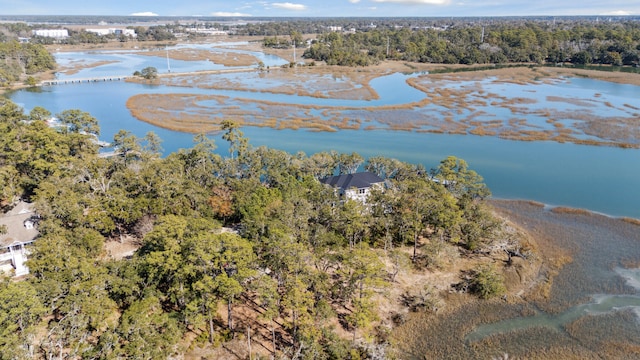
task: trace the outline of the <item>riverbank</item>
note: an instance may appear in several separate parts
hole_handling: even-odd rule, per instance
[[[539,276],[544,284],[550,279],[547,296],[544,292],[522,297],[523,302],[511,302],[502,300],[461,302],[459,306],[437,315],[416,314],[394,332],[393,339],[400,359],[446,358],[451,359],[488,358],[563,359],[636,358],[640,355],[640,322],[633,308],[621,306],[602,313],[583,314],[579,318],[554,327],[555,317],[581,304],[597,301],[597,294],[623,295],[634,296],[637,290],[626,284],[626,280],[616,272],[615,268],[636,268],[640,266],[640,229],[637,225],[623,220],[586,212],[555,212],[538,203],[524,201],[492,200],[492,204],[498,213],[523,227],[536,241],[540,256],[546,264],[540,268]],[[487,334],[479,341],[468,341],[465,337],[481,324],[491,324],[506,319],[521,318],[524,324],[536,314],[548,314],[550,325],[539,325],[517,331]]]

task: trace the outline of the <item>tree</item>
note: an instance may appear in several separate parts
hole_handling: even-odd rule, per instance
[[[4,359],[35,358],[34,350],[35,328],[42,316],[46,313],[46,309],[40,300],[34,287],[28,281],[13,282],[4,279],[0,279],[0,358]]]
[[[155,133],[150,131],[145,134],[145,136],[142,140],[144,141],[145,145],[143,148],[146,154],[150,154],[151,156],[156,157],[161,154],[163,150],[161,146],[162,141],[160,137]]]
[[[356,332],[358,328],[362,329],[367,327],[370,323],[376,319],[375,307],[371,299],[374,289],[386,286],[384,265],[375,253],[366,245],[362,244],[351,251],[344,254],[344,259],[343,263],[345,266],[340,272],[344,280],[342,286],[348,290],[350,302],[352,306],[351,313],[347,316],[347,320],[353,328],[353,337],[354,343],[356,338]]]
[[[239,158],[244,155],[249,148],[248,139],[244,137],[244,133],[239,129],[240,127],[236,122],[229,120],[223,120],[221,124],[221,129],[226,132],[223,134],[222,139],[229,142],[229,154],[233,160],[235,155]]]
[[[467,163],[463,159],[459,159],[454,156],[449,156],[442,160],[437,168],[431,172],[431,177],[447,188],[456,198],[468,200],[479,198],[484,198],[490,196],[490,192],[487,186],[483,182],[483,178],[474,171],[469,169]]]
[[[152,359],[163,358],[178,352],[178,343],[182,337],[182,330],[173,315],[164,311],[158,298],[154,296],[148,296],[143,299],[135,302],[123,313],[116,331],[119,339],[115,352],[119,357],[126,358]]]
[[[356,153],[350,154],[340,154],[337,160],[340,175],[341,174],[352,174],[356,172],[360,166],[364,161],[363,157]]]
[[[591,64],[593,60],[592,56],[589,52],[585,51],[580,51],[572,56],[570,61],[574,64],[581,65],[587,65]]]
[[[142,149],[141,148],[138,138],[134,135],[128,131],[124,130],[120,130],[114,135],[112,143],[113,147],[117,149],[118,153],[120,153],[124,160],[124,163],[127,164],[131,160],[140,155]]]
[[[100,129],[98,124],[98,120],[92,116],[88,113],[77,109],[70,110],[66,110],[56,115],[61,123],[67,125],[69,131],[77,133],[86,133],[96,135],[100,135]]]
[[[210,254],[210,263],[206,265],[213,270],[212,287],[219,298],[226,300],[228,307],[228,326],[229,330],[233,331],[233,322],[232,307],[235,300],[241,294],[245,291],[245,281],[257,273],[253,267],[255,256],[251,243],[237,235],[229,233],[223,233],[212,236],[200,237],[200,243],[209,242],[208,254]]]
[[[40,106],[35,106],[30,112],[28,117],[32,120],[37,120],[44,121],[48,120],[51,116],[51,112],[44,108]]]
[[[209,199],[209,203],[213,210],[216,215],[225,219],[232,215],[234,213],[233,204],[233,195],[232,191],[228,186],[224,185],[213,186]]]
[[[158,76],[158,72],[157,68],[150,66],[151,67],[146,67],[140,71],[140,76],[148,80],[153,80],[157,78]]]
[[[497,272],[493,266],[488,265],[484,265],[474,272],[471,282],[471,290],[482,298],[485,299],[490,298],[504,294],[506,290],[503,279]]]

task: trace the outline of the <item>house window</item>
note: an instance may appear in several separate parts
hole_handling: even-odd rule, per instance
[[[364,188],[360,188],[362,189],[358,189],[358,193],[361,194],[366,194],[366,189]]]

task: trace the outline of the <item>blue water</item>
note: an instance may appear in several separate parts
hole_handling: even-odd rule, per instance
[[[453,155],[464,159],[485,178],[495,197],[515,199],[531,199],[549,204],[583,208],[615,216],[626,216],[640,218],[640,150],[609,147],[598,147],[550,142],[523,142],[468,135],[448,135],[382,130],[372,131],[356,130],[344,130],[332,133],[247,127],[242,129],[253,146],[265,145],[294,153],[300,151],[310,154],[320,151],[358,152],[365,157],[381,155],[424,165],[428,168],[435,167],[442,158]],[[101,138],[109,141],[118,130],[125,129],[138,136],[143,136],[149,131],[154,131],[162,138],[165,152],[191,147],[193,136],[156,127],[133,118],[125,105],[128,98],[140,93],[200,93],[301,104],[349,105],[354,107],[378,105],[402,104],[422,100],[427,95],[405,84],[407,77],[416,75],[394,74],[371,81],[371,85],[380,95],[380,100],[336,100],[254,92],[212,90],[136,84],[121,82],[89,83],[45,87],[37,91],[24,90],[8,93],[8,97],[28,111],[35,106],[43,106],[54,114],[69,109],[78,109],[89,112],[99,120],[102,131]],[[523,85],[509,84],[484,84],[484,90],[506,96],[520,96],[523,92],[534,93],[542,102],[546,96],[574,97],[589,101],[597,94],[596,111],[618,112],[613,108],[602,108],[602,103],[606,101],[619,108],[627,104],[640,107],[640,88],[588,79],[572,79],[558,84]],[[166,59],[123,53],[102,52],[81,55],[88,60],[122,59],[120,63],[107,65],[85,70],[72,76],[79,78],[110,74],[117,75],[128,74],[147,66],[166,67]],[[214,66],[207,62],[180,62],[171,60],[172,71],[192,71]],[[487,119],[503,116],[504,109],[487,106],[480,109],[488,113]],[[226,143],[217,135],[213,135],[221,154],[227,154]],[[58,61],[62,63],[78,56],[78,54],[57,54]],[[558,102],[557,107],[577,111],[576,106]],[[534,125],[541,121],[532,116],[530,121]],[[275,65],[278,59],[268,58],[269,63]]]

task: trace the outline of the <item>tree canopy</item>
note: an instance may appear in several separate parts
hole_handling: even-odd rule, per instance
[[[51,127],[43,121],[49,114],[44,108],[35,109],[28,115],[7,99],[0,105],[0,167],[2,203],[10,207],[19,197],[35,203],[40,234],[29,256],[30,278],[20,283],[0,282],[0,306],[8,307],[1,317],[0,353],[3,358],[31,352],[44,357],[58,357],[61,350],[70,358],[154,358],[184,353],[183,340],[195,333],[201,343],[217,344],[246,329],[248,312],[269,329],[272,354],[304,353],[308,356],[338,357],[345,348],[362,351],[361,342],[372,338],[379,317],[375,299],[388,290],[391,272],[402,262],[395,249],[412,249],[412,267],[429,266],[418,243],[425,241],[459,247],[461,252],[480,248],[496,236],[497,222],[480,199],[489,194],[481,179],[462,159],[449,157],[430,173],[419,166],[379,157],[369,159],[364,166],[385,176],[385,189],[371,193],[366,204],[338,197],[336,190],[318,181],[328,174],[353,173],[366,161],[358,154],[319,153],[309,156],[253,146],[233,122],[226,122],[224,140],[230,143],[230,153],[225,157],[215,153],[215,142],[200,134],[193,147],[160,157],[160,141],[154,133],[141,138],[122,130],[113,139],[119,150],[113,157],[99,157],[94,135],[99,134],[95,117],[77,110],[65,110],[58,115],[65,127]],[[131,257],[110,257],[104,244],[122,241],[133,237],[140,246]],[[477,291],[483,298],[500,290],[500,279],[490,272],[479,271]],[[353,338],[339,340],[332,326],[338,318]],[[20,294],[20,302],[6,294]]]

